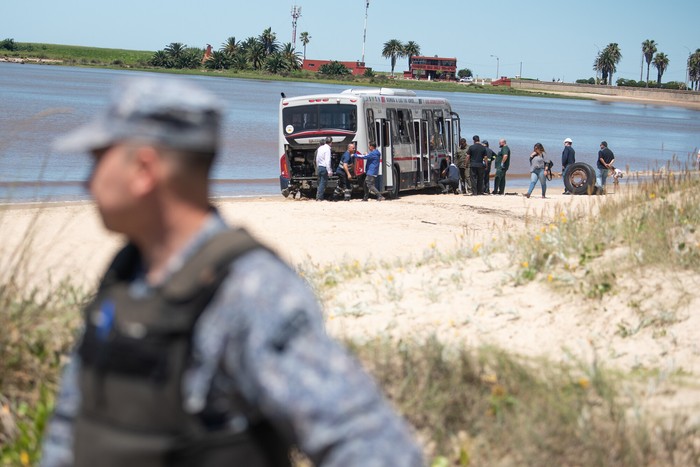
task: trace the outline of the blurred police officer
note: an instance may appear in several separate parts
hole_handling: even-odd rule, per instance
[[[320,308],[307,284],[273,254],[243,231],[229,228],[208,201],[208,175],[219,146],[221,112],[215,97],[183,80],[137,79],[126,84],[104,115],[63,138],[58,145],[65,151],[90,151],[95,163],[88,185],[107,229],[123,234],[127,242],[107,270],[96,295],[84,312],[84,332],[64,375],[56,409],[45,438],[42,466],[268,466],[289,465],[289,447],[296,444],[316,465],[421,465],[421,456],[405,424],[389,407],[374,384],[354,359],[324,333]]]

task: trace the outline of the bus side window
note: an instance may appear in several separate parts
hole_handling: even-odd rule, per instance
[[[414,139],[412,133],[412,128],[410,124],[411,118],[411,111],[407,109],[399,109],[397,112],[398,121],[397,119],[399,138],[400,143],[407,144],[411,144]]]
[[[445,143],[445,131],[443,115],[441,110],[435,110],[433,114],[434,116],[434,127],[435,145],[435,149],[445,149],[444,141]]]
[[[374,121],[374,114],[373,109],[367,109],[366,113],[367,115],[367,133],[369,141],[377,141],[375,130]]]

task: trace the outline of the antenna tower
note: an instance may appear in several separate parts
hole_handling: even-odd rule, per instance
[[[365,59],[365,44],[366,40],[367,24],[368,10],[370,1],[368,0],[364,0],[366,1],[365,10],[364,31],[363,36],[362,57],[362,63],[364,67]]]
[[[294,5],[291,10],[292,22],[292,47],[295,48],[296,41],[297,21],[301,14],[301,6]]]

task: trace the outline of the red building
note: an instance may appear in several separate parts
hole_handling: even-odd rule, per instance
[[[408,71],[404,71],[404,78],[425,79],[455,80],[457,69],[457,59],[453,58],[418,56],[411,57]]]
[[[351,71],[351,74],[355,76],[362,76],[367,69],[364,63],[359,61],[338,61]],[[304,70],[314,72],[318,72],[321,66],[333,62],[330,60],[311,60],[307,59],[303,61],[302,68]]]

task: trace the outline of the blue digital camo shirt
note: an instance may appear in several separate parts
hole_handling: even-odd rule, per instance
[[[358,362],[325,333],[320,309],[313,293],[305,282],[274,255],[264,250],[255,250],[234,261],[231,272],[197,322],[194,336],[193,362],[183,379],[184,408],[194,414],[203,409],[207,400],[225,399],[232,388],[237,388],[251,407],[267,418],[319,466],[422,466],[421,451],[411,437],[407,424],[393,412],[370,377],[362,370]],[[80,395],[77,380],[81,360],[74,354],[64,373],[55,413],[45,436],[42,465],[46,467],[72,466],[72,421],[80,407]],[[189,257],[214,235],[228,228],[218,214],[212,214],[199,234],[169,263],[168,276],[180,268]],[[149,294],[150,289],[143,277],[132,282],[131,291],[134,295]],[[245,426],[246,418],[232,414],[231,425]]]

